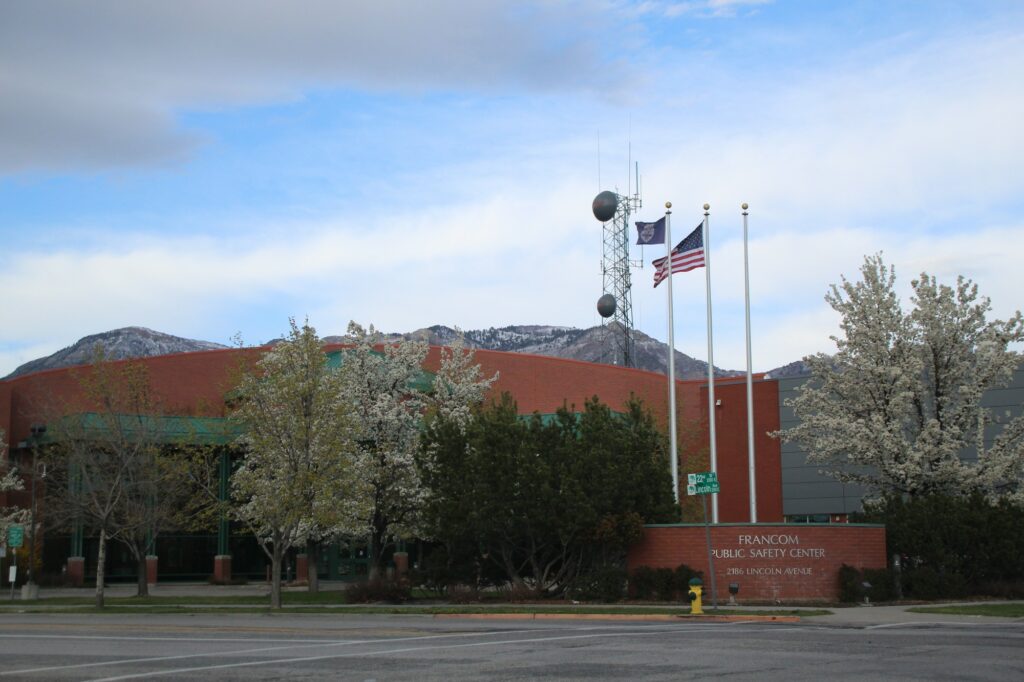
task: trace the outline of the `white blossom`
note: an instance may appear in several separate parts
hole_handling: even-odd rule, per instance
[[[472,349],[466,347],[461,335],[449,347],[441,348],[441,361],[439,371],[434,381],[431,399],[432,405],[439,415],[459,425],[463,431],[471,418],[473,409],[482,403],[486,394],[498,377],[497,373],[488,378],[483,377],[483,373],[479,364],[475,362],[475,355]]]
[[[362,473],[372,489],[372,504],[364,521],[371,543],[371,573],[381,570],[385,549],[395,542],[421,534],[421,517],[427,493],[421,481],[415,458],[419,447],[425,411],[433,409],[464,422],[470,418],[472,406],[480,403],[494,379],[481,379],[480,366],[473,364],[473,355],[460,346],[443,350],[440,370],[428,392],[422,367],[428,351],[427,343],[404,340],[386,343],[372,325],[367,329],[352,321],[347,330],[354,347],[345,351],[341,373],[345,396],[352,412],[356,431],[354,442]]]
[[[976,285],[960,277],[955,288],[940,284],[926,273],[913,282],[913,310],[904,313],[894,290],[895,274],[878,255],[865,258],[861,281],[833,285],[825,300],[841,315],[841,335],[833,337],[838,349],[834,356],[820,355],[806,358],[813,376],[790,402],[801,423],[776,435],[799,445],[809,453],[809,461],[824,464],[825,472],[841,480],[863,483],[874,491],[916,495],[934,492],[965,493],[980,489],[994,497],[1022,498],[1024,490],[1024,418],[995,415],[981,403],[985,391],[1008,384],[1022,357],[1007,347],[1024,339],[1024,324],[1019,311],[1007,321],[987,321],[990,299],[978,296]],[[977,458],[963,456],[973,447]]]
[[[359,433],[343,395],[340,373],[331,370],[314,329],[306,323],[300,330],[292,319],[289,337],[266,353],[257,364],[257,371],[246,374],[238,389],[238,406],[233,416],[245,429],[240,441],[246,450],[240,466],[232,476],[232,496],[237,501],[236,516],[249,525],[272,562],[274,574],[274,606],[280,606],[280,563],[287,549],[309,539],[318,539],[342,531],[355,532],[369,502],[369,491],[360,459],[353,457],[353,440]]]
[[[28,519],[28,510],[15,507],[0,507],[0,539],[7,537],[7,530],[10,525],[25,523]],[[20,476],[15,468],[9,468],[0,479],[0,493],[23,490],[24,486]],[[6,463],[7,447],[4,441],[4,432],[0,428],[0,462]]]

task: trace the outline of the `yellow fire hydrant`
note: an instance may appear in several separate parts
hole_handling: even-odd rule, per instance
[[[704,613],[702,609],[702,579],[694,577],[689,582],[689,588],[688,597],[691,607],[690,615],[701,615]]]

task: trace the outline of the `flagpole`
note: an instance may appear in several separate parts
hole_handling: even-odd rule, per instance
[[[756,476],[754,434],[754,420],[752,374],[749,273],[748,258],[748,203],[742,203],[744,250],[745,304],[747,370],[746,388],[747,408],[748,442],[748,472],[749,488],[750,522],[757,523]]]
[[[715,414],[716,405],[715,394],[713,350],[711,287],[710,268],[709,211],[710,205],[705,202],[704,207],[703,241],[706,281],[707,335],[708,345],[708,384],[710,463],[710,470],[717,474],[717,456]],[[719,523],[719,507],[717,494],[712,494],[712,523]]]
[[[674,356],[674,334],[672,272],[672,242],[670,225],[672,204],[669,200],[666,204],[665,223],[666,264],[668,271],[668,361],[669,405],[670,457],[670,462],[674,499],[678,506],[680,500],[677,446],[676,403]]]

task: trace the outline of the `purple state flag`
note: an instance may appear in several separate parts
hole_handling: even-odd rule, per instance
[[[665,244],[665,218],[664,217],[654,222],[635,222],[638,235],[637,245]]]

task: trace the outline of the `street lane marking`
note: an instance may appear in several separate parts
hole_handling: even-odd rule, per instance
[[[1021,623],[1013,621],[991,622],[970,622],[948,621],[916,621],[916,622],[882,624],[866,626],[862,629],[869,630],[900,628],[909,628],[923,626],[930,627],[943,626],[966,627],[1002,627],[1018,625]]]
[[[0,676],[34,673],[47,671],[76,669],[103,666],[221,656],[227,656],[292,649],[338,646],[346,646],[356,644],[371,644],[401,641],[414,641],[444,638],[495,635],[556,630],[552,628],[543,630],[531,629],[488,632],[457,633],[412,637],[371,640],[308,640],[296,641],[295,645],[177,655],[140,658],[13,670],[0,672]],[[235,641],[250,642],[254,640],[213,640],[201,638],[128,638],[77,636],[33,636],[28,635],[20,637],[42,639],[72,639],[79,640],[110,639],[118,641],[158,641],[207,642],[214,641],[231,642]],[[0,635],[0,638],[15,638],[19,636]],[[294,640],[265,640],[272,642],[286,642]]]
[[[628,637],[716,631],[722,628],[697,628],[676,627],[667,629],[644,628],[645,631],[606,633],[602,632],[577,635],[508,640],[492,642],[480,642],[424,647],[410,647],[369,652],[357,652],[294,658],[286,658],[262,661],[252,661],[197,667],[145,672],[97,679],[91,682],[110,682],[159,676],[268,665],[296,663],[344,658],[406,653],[421,651],[431,651],[457,649],[486,646],[499,646],[573,640],[616,637]]]

